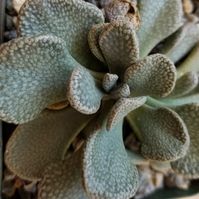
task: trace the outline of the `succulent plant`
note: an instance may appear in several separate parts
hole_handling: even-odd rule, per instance
[[[9,140],[6,147],[5,160],[7,167],[21,178],[33,181],[39,181],[39,189],[38,198],[42,199],[87,198],[112,199],[127,199],[133,197],[139,186],[139,174],[136,166],[139,162],[133,152],[127,151],[124,145],[122,135],[124,118],[126,118],[141,143],[139,158],[144,158],[148,160],[160,161],[170,166],[176,172],[192,178],[199,178],[198,139],[199,119],[198,66],[194,60],[198,60],[198,47],[183,61],[177,69],[174,64],[181,60],[199,40],[198,34],[199,28],[195,18],[183,25],[183,17],[182,4],[180,0],[161,0],[157,2],[140,0],[137,9],[136,4],[129,4],[129,1],[116,1],[105,11],[109,21],[105,21],[102,11],[92,4],[79,0],[27,0],[20,11],[18,29],[19,37],[2,45],[0,49],[0,118],[7,122],[19,124]],[[69,147],[74,140],[81,132],[87,137],[84,144],[72,154],[68,153]],[[129,13],[129,5],[135,9],[133,13]],[[116,9],[114,3],[121,5]]]

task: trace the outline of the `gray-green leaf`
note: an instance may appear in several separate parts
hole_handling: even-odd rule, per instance
[[[173,89],[175,85],[176,77],[176,70],[174,65],[168,58],[163,55],[159,54],[153,54],[131,65],[125,72],[124,76],[124,80],[129,86],[131,90],[131,95],[134,96],[142,96],[147,95],[159,97],[164,97],[168,95]]]
[[[122,123],[121,121],[113,128],[108,132],[106,129],[106,119],[102,124],[96,123],[97,130],[93,131],[93,133],[87,141],[86,146],[84,153],[84,158],[83,162],[84,168],[83,174],[85,187],[87,192],[91,198],[102,199],[117,199],[121,198],[124,199],[128,199],[132,197],[135,193],[138,187],[138,182],[139,178],[137,169],[132,163],[127,154],[123,143],[122,134]]]
[[[189,104],[181,106],[180,106],[175,109],[184,121],[187,126],[190,137],[190,146],[186,155],[182,158],[176,161],[171,163],[172,168],[178,173],[183,174],[188,177],[193,178],[199,178],[199,155],[198,157],[199,151],[199,103],[191,103],[193,104]]]
[[[60,111],[52,111],[46,110],[36,119],[32,121],[25,124],[19,125],[9,140],[6,147],[5,158],[5,162],[9,169],[22,178],[28,180],[38,180],[43,176],[43,172],[46,166],[51,163],[62,160],[65,153],[73,140],[82,129],[87,125],[89,121],[93,117],[84,115],[69,107]]]
[[[143,106],[140,108],[135,110],[128,115],[128,120],[132,125],[140,136],[141,140],[141,152],[143,156],[147,158],[152,160],[167,161],[175,160],[185,155],[188,149],[189,145],[189,137],[186,126],[183,121],[179,116],[179,115],[170,109],[166,108],[152,108],[148,106]]]
[[[91,114],[96,113],[98,109],[99,109],[101,104],[101,100],[103,96],[103,94],[99,88],[98,89],[97,83],[93,77],[89,72],[88,70],[83,68],[84,67],[77,67],[73,71],[69,80],[68,88],[67,97],[72,107],[79,111],[80,112],[86,114]]]
[[[88,44],[87,38],[89,30],[94,24],[103,23],[104,21],[103,15],[101,11],[95,6],[91,4],[81,0],[69,0],[65,1],[61,0],[27,0],[21,10],[19,16],[19,32],[20,36],[27,36],[51,34],[55,35],[63,39],[66,44],[69,51],[72,55],[78,62],[86,67],[96,66],[97,61],[90,51]]]
[[[59,161],[49,164],[51,165],[46,165],[46,168],[44,172],[44,176],[40,183],[39,182],[38,193],[38,199],[88,199],[87,195],[83,187],[82,180],[82,163],[81,165],[82,155],[81,151],[82,150],[78,151],[69,158],[64,160],[65,161]]]
[[[65,100],[66,100],[66,85],[71,73],[73,69],[79,65],[69,53],[63,40],[54,36],[46,35],[47,36],[29,37],[22,37],[6,43],[0,47],[0,119],[14,123],[23,123],[31,120],[38,116],[41,111],[49,105]]]
[[[133,24],[127,21],[119,20],[110,23],[106,30],[102,32],[99,38],[99,44],[105,59],[109,67],[111,73],[116,74],[121,77],[126,68],[137,60],[139,56],[138,42],[137,38]]]
[[[138,3],[141,19],[141,23],[140,28],[138,32],[138,36],[140,45],[140,54],[141,58],[145,57],[158,43],[176,31],[182,24],[183,19],[182,18],[183,15],[182,4],[181,0],[160,0],[156,1],[152,0],[139,0]]]

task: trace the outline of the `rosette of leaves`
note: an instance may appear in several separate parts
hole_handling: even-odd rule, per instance
[[[139,6],[141,19],[139,31],[133,21],[120,17],[105,24],[103,14],[97,7],[81,0],[27,0],[20,11],[18,32],[20,37],[0,46],[0,118],[5,121],[19,124],[6,146],[5,161],[9,169],[23,179],[40,181],[38,198],[42,199],[85,198],[128,199],[134,195],[139,185],[139,177],[136,165],[136,159],[127,153],[123,143],[122,132],[123,119],[127,115],[130,122],[141,141],[141,154],[148,159],[163,161],[173,161],[174,165],[183,158],[192,153],[189,144],[190,138],[188,133],[190,127],[185,116],[180,113],[181,107],[168,102],[171,98],[175,101],[192,92],[196,86],[185,85],[181,88],[179,82],[184,80],[178,79],[175,87],[177,72],[172,61],[162,54],[154,54],[147,56],[152,49],[160,42],[179,29],[182,25],[182,8],[181,1],[161,1],[157,4],[152,1],[141,1]],[[66,155],[70,145],[77,135],[82,131],[89,135],[84,145],[67,159]],[[151,5],[155,12],[151,13]],[[157,30],[157,34],[151,34]]]

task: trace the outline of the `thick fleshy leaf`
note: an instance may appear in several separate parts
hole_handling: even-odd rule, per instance
[[[163,55],[159,54],[155,54],[147,57],[131,65],[125,72],[124,76],[124,80],[129,86],[131,90],[131,94],[134,96],[138,96],[149,95],[159,97],[164,97],[168,95],[173,89],[175,85],[176,77],[176,70],[174,64],[167,58]]]
[[[199,92],[197,92],[192,94],[187,95],[177,98],[169,98],[159,99],[158,102],[162,103],[159,105],[163,106],[167,106],[172,108],[174,107],[183,105],[193,103],[199,103]]]
[[[95,6],[91,4],[81,0],[69,0],[65,1],[61,0],[27,0],[22,8],[20,12],[19,19],[19,34],[22,36],[28,36],[46,34],[52,34],[57,36],[63,39],[66,43],[69,51],[76,60],[80,63],[85,66],[95,65],[96,60],[90,51],[87,40],[88,33],[90,29],[94,24],[103,23],[104,20],[102,12]]]
[[[51,164],[45,169],[44,176],[42,180],[39,185],[38,199],[88,199],[85,192],[83,188],[82,179],[82,168],[81,159],[82,153],[79,152],[81,151],[78,151],[69,158],[63,161],[58,162]]]
[[[81,67],[77,68],[75,68],[69,80],[68,90],[67,97],[69,101],[71,106],[80,112],[86,114],[92,114],[97,112],[97,111],[100,107],[101,101],[103,94],[99,88],[98,89],[97,84],[94,79],[92,75],[85,69]]]
[[[138,5],[140,13],[141,21],[140,29],[138,31],[138,35],[140,46],[140,54],[141,58],[145,57],[158,43],[176,31],[182,24],[183,19],[182,18],[183,15],[182,4],[181,0],[158,0],[158,2],[153,0],[139,0]]]
[[[114,86],[115,87],[117,85],[117,81],[119,77],[115,74],[106,73],[103,78],[103,83],[102,81],[103,89],[107,92],[108,92],[112,90]]]
[[[173,91],[170,95],[170,96],[175,97],[177,97],[185,95],[189,93],[194,89],[196,88],[199,82],[198,75],[197,73],[193,72],[188,72],[186,73],[178,79],[175,86]]]
[[[128,199],[132,197],[135,193],[138,187],[138,182],[139,178],[138,171],[129,158],[124,146],[122,136],[122,124],[121,120],[111,131],[106,131],[106,121],[104,121],[103,124],[96,123],[97,129],[93,133],[87,141],[85,151],[84,150],[83,170],[84,184],[87,192],[91,198],[102,199],[117,199],[121,198],[124,199]]]
[[[92,52],[100,61],[105,63],[105,60],[101,51],[99,44],[99,37],[102,32],[105,31],[108,26],[108,23],[102,23],[100,24],[94,25],[89,32],[88,37],[88,41],[90,49]]]
[[[113,90],[110,94],[110,98],[116,99],[121,98],[126,98],[130,96],[130,89],[128,85],[129,84],[123,83],[121,84]]]
[[[33,119],[45,108],[49,105],[66,99],[66,85],[73,68],[79,65],[68,52],[63,40],[54,36],[48,36],[29,37],[16,39],[4,44],[0,48],[0,119],[10,122],[17,123],[23,123]]]
[[[121,77],[126,67],[138,60],[139,55],[138,42],[133,24],[127,21],[119,20],[110,23],[106,31],[102,32],[102,33],[99,38],[99,44],[105,59],[107,63],[111,73],[116,74]]]
[[[22,178],[29,180],[36,180],[41,178],[44,170],[47,165],[55,161],[63,160],[62,159],[70,144],[78,133],[82,130],[92,117],[84,115],[71,108],[67,108],[60,111],[52,111],[46,110],[36,119],[28,123],[24,124],[18,126],[9,140],[7,146],[6,145],[5,162],[9,169]]]
[[[182,106],[178,107],[175,109],[180,116],[184,121],[187,126],[190,137],[190,146],[186,155],[186,156],[176,161],[171,163],[172,168],[178,173],[186,175],[187,177],[194,178],[199,178],[199,129],[199,103],[192,103],[194,104],[189,104]]]
[[[135,127],[135,129],[140,136],[141,140],[141,152],[143,156],[147,158],[152,160],[167,161],[175,160],[185,155],[188,149],[189,145],[189,137],[186,126],[183,121],[178,115],[178,114],[171,110],[167,108],[160,108],[156,109],[148,106],[144,106],[130,113],[128,117],[128,121]]]
[[[194,46],[194,48],[184,61],[179,65],[178,70],[178,76],[181,76],[188,72],[192,71],[193,72],[199,72],[199,44],[198,42],[195,48]]]
[[[177,31],[173,37],[173,35],[167,39],[166,39],[164,43],[165,43],[161,49],[160,53],[164,54],[168,57],[174,62],[176,62],[178,61],[188,53],[195,45],[199,40],[199,24],[193,23],[188,23],[183,27],[178,32]],[[171,41],[171,39],[172,41],[174,36],[176,39],[172,46],[169,46]]]
[[[117,101],[112,108],[108,116],[107,127],[107,129],[108,131],[112,129],[118,123],[129,113],[135,109],[143,105],[146,101],[146,97],[136,97],[134,98],[122,98]]]

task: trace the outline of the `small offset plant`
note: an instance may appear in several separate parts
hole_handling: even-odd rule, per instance
[[[199,26],[196,18],[190,16],[186,23],[183,15],[182,4],[180,0],[138,1],[138,11],[135,5],[127,1],[114,1],[120,3],[118,7],[113,4],[105,9],[109,20],[105,22],[102,11],[92,4],[79,0],[27,0],[20,11],[18,29],[19,38],[1,45],[0,50],[0,119],[12,123],[19,124],[7,143],[5,155],[5,163],[10,170],[23,179],[33,181],[39,181],[38,199],[82,199],[86,198],[107,199],[128,199],[134,196],[140,184],[137,166],[143,161],[152,160],[171,168],[174,172],[182,174],[190,178],[199,178],[199,135],[199,92],[198,85],[199,51],[197,45],[184,61],[179,62],[195,45],[199,40]],[[122,135],[124,117],[129,123],[141,144],[139,155],[125,148]],[[68,154],[69,146],[81,132],[87,137],[85,143],[78,148],[73,154]],[[180,63],[178,69],[173,63]]]

